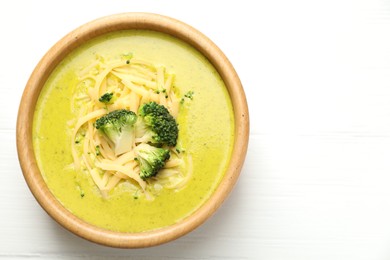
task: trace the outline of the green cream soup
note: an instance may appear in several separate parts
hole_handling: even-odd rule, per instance
[[[49,188],[56,198],[70,211],[83,220],[99,227],[111,230],[125,232],[138,232],[156,229],[176,223],[198,209],[212,194],[221,180],[229,162],[234,140],[234,122],[232,105],[224,84],[218,73],[205,57],[186,43],[165,34],[150,31],[130,30],[105,35],[92,40],[73,51],[56,67],[43,88],[37,103],[34,119],[33,132],[34,150],[39,167]],[[111,190],[106,198],[102,197],[88,172],[72,168],[73,159],[71,152],[71,130],[68,122],[75,119],[78,111],[74,111],[71,105],[78,79],[77,73],[81,68],[86,67],[95,59],[97,54],[107,57],[114,57],[130,52],[136,57],[162,66],[175,75],[174,86],[178,89],[180,98],[189,91],[194,91],[192,100],[187,98],[181,106],[177,121],[179,128],[179,137],[178,142],[193,159],[193,175],[184,188],[178,190],[162,189],[152,201],[141,195],[136,195],[130,190],[124,181]]]

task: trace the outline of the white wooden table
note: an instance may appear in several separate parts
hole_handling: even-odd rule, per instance
[[[390,2],[385,0],[277,1],[98,1],[28,1],[14,0],[0,2],[0,114],[0,259],[124,259],[264,259],[268,260],[295,259],[390,260]],[[40,58],[54,43],[71,30],[93,19],[110,14],[131,11],[141,11],[158,13],[179,19],[197,28],[213,40],[228,56],[240,76],[248,98],[251,121],[250,143],[246,162],[239,181],[229,198],[212,218],[195,231],[173,242],[153,248],[134,250],[120,250],[96,245],[74,236],[54,222],[35,201],[24,181],[18,162],[15,141],[15,129],[18,104],[27,79]]]

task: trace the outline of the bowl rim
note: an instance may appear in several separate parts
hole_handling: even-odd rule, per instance
[[[108,246],[122,248],[140,248],[158,245],[178,238],[188,233],[203,223],[214,214],[232,190],[240,174],[246,155],[249,136],[249,115],[246,97],[239,78],[231,63],[220,49],[206,36],[191,26],[171,17],[153,13],[128,12],[105,16],[89,22],[73,30],[57,42],[42,58],[33,71],[25,87],[21,100],[18,113],[16,129],[17,149],[20,165],[27,184],[33,195],[44,210],[57,222],[71,232],[89,241]],[[61,60],[73,50],[86,41],[104,34],[120,30],[130,30],[139,29],[157,31],[171,35],[191,45],[206,57],[216,69],[223,80],[228,91],[232,103],[235,123],[235,139],[230,161],[226,172],[216,189],[207,201],[191,215],[172,225],[158,229],[144,232],[134,233],[117,232],[97,227],[78,218],[69,211],[56,199],[47,186],[40,172],[35,158],[32,140],[32,123],[35,106],[41,90],[48,77]]]

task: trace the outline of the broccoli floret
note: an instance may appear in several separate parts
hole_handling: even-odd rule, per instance
[[[95,123],[95,127],[109,139],[114,145],[114,150],[116,155],[122,154],[131,150],[132,146],[134,142],[135,135],[134,130],[134,125],[137,120],[137,117],[135,113],[129,110],[122,109],[120,110],[116,110],[109,113],[98,119]]]
[[[180,103],[180,104],[184,104],[185,100],[185,98],[192,100],[193,100],[194,92],[195,91],[189,91],[181,98]]]
[[[183,96],[185,97],[192,100],[193,99],[194,91],[189,91]]]
[[[122,59],[125,59],[126,60],[126,64],[130,64],[130,60],[132,59],[133,55],[130,51],[129,53],[122,54]]]
[[[104,94],[99,98],[99,102],[106,104],[111,104],[112,102],[111,103],[113,96],[114,93],[110,92],[112,93],[106,93]]]
[[[143,142],[148,142],[154,144],[162,145],[175,146],[177,142],[178,134],[178,127],[176,122],[173,116],[169,112],[167,108],[154,102],[150,102],[145,104],[144,104],[139,108],[139,112],[138,114],[142,120],[137,123],[137,137],[141,137],[139,140]]]
[[[135,149],[136,156],[138,162],[140,166],[140,177],[144,180],[150,177],[155,176],[162,167],[164,167],[165,163],[170,157],[169,150],[162,148],[157,147],[144,143],[140,143]]]
[[[100,148],[100,147],[98,144],[95,148],[95,152],[96,156],[97,156],[101,155]]]

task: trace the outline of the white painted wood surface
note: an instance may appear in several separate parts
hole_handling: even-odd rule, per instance
[[[293,259],[370,259],[390,260],[390,2],[384,0],[278,1],[118,1],[26,1],[0,1],[0,87],[1,91],[0,114],[0,259],[129,259],[265,259],[270,260]],[[218,44],[232,62],[239,74],[248,97],[251,120],[250,143],[246,162],[240,180],[229,198],[215,215],[197,230],[171,243],[147,249],[123,250],[108,248],[90,243],[71,234],[52,221],[36,202],[26,186],[18,164],[15,141],[15,127],[18,104],[25,84],[34,67],[48,48],[69,31],[84,23],[101,16],[128,11],[143,11],[164,14],[181,20],[197,28]]]

